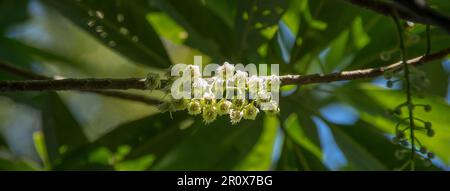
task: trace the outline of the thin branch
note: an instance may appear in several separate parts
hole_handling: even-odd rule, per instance
[[[375,12],[386,16],[391,16],[394,8],[393,8],[392,4],[386,2],[373,0],[343,0],[352,4]],[[427,21],[419,18],[416,18],[412,15],[410,13],[399,10],[398,13],[399,13],[399,17],[405,20],[425,24],[432,24]]]
[[[111,89],[120,90],[136,89],[137,90],[147,90],[145,83],[145,78],[108,79],[100,79],[90,78],[88,79],[58,79],[38,80],[16,81],[0,81],[0,92],[11,92],[34,91],[62,91],[69,90],[92,91],[98,91]],[[398,62],[391,65],[383,67],[349,71],[327,74],[297,75],[291,75],[279,76],[283,85],[294,84],[301,85],[319,83],[326,83],[338,81],[346,81],[351,80],[371,78],[383,75],[385,71],[399,72],[402,68],[402,62]],[[450,53],[450,48],[448,48],[433,54],[423,56],[408,60],[409,65],[417,66],[428,62],[441,59]],[[164,85],[167,82],[163,82]]]
[[[108,91],[94,90],[90,90],[88,91],[83,91],[85,92],[94,93],[109,97],[123,99],[125,100],[139,102],[154,106],[161,103],[161,101],[156,99],[149,98],[149,97],[136,94],[128,93],[117,91]],[[0,61],[0,70],[13,74],[13,75],[27,79],[36,80],[53,80],[53,78],[37,74],[11,65]]]
[[[292,84],[299,84],[303,85],[305,84],[322,83],[326,83],[338,81],[344,81],[351,80],[377,77],[383,75],[385,71],[399,72],[402,68],[402,61],[384,67],[374,68],[359,70],[346,71],[328,74],[299,75],[293,75],[281,76],[281,80],[283,85]],[[450,48],[448,48],[433,54],[422,56],[408,60],[409,65],[417,66],[428,62],[441,59],[450,54]]]
[[[391,16],[394,11],[398,11],[399,18],[421,24],[438,26],[439,27],[450,33],[450,17],[446,16],[439,13],[425,5],[420,4],[410,0],[406,0],[395,2],[390,2],[375,0],[343,0],[357,6],[374,11],[375,12],[387,16]]]

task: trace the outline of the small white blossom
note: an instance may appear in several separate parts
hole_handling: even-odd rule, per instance
[[[248,73],[243,71],[237,70],[235,75],[234,76],[233,80],[236,82],[244,82],[244,83],[246,82],[248,77]]]
[[[204,79],[202,78],[198,78],[194,80],[193,83],[192,87],[193,87],[194,98],[201,98],[203,97],[203,93],[207,90],[208,86],[208,82]]]
[[[201,72],[199,66],[195,65],[190,65],[186,66],[186,67],[183,72],[183,77],[189,77],[193,79],[196,79],[202,77],[201,74]]]
[[[253,75],[247,80],[249,95],[250,99],[256,99],[257,97],[258,89],[261,79],[255,75]]]
[[[218,67],[216,71],[219,77],[223,79],[228,79],[232,77],[235,71],[235,67],[227,62],[225,62],[222,66]]]
[[[280,111],[279,107],[277,103],[273,101],[269,101],[271,102],[264,104],[264,107],[262,109],[268,114],[270,114],[275,115],[279,113]]]
[[[240,110],[236,109],[232,109],[230,112],[230,115],[231,123],[234,125],[241,121],[241,120],[243,116],[243,112]]]
[[[280,76],[273,75],[269,77],[270,80],[271,90],[268,91],[276,90],[274,91],[278,92],[280,87],[281,81],[279,77]]]

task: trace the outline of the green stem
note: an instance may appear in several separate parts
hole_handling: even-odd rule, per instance
[[[431,51],[431,36],[430,25],[426,25],[426,31],[427,39],[427,43],[426,54],[424,55],[430,55]]]
[[[415,127],[414,121],[413,108],[409,106],[413,105],[411,88],[410,77],[410,72],[406,57],[406,49],[404,41],[404,34],[398,17],[398,13],[394,11],[394,18],[398,31],[399,38],[400,44],[401,54],[404,71],[406,97],[407,101],[406,102],[408,106],[408,115],[410,124],[410,130],[411,152],[411,171],[415,170],[414,164],[415,152],[416,151],[415,146],[414,126]]]

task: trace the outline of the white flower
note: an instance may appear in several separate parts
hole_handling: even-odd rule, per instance
[[[246,72],[240,71],[238,70],[234,76],[234,81],[235,87],[237,91],[237,96],[242,99],[244,99],[246,95],[245,93],[246,89],[246,84],[248,76],[248,73]]]
[[[261,78],[259,85],[259,89],[257,95],[259,100],[263,102],[267,102],[269,101],[271,97],[270,90],[268,88],[268,79],[266,78]]]
[[[248,77],[248,73],[243,71],[237,70],[235,75],[234,76],[233,80],[236,82],[244,82],[244,83],[246,82]]]
[[[212,122],[216,119],[217,115],[216,108],[215,106],[205,106],[203,109],[203,114],[202,116],[205,123],[208,124]]]
[[[186,66],[186,67],[183,72],[183,77],[189,77],[195,79],[200,78],[202,76],[200,70],[199,66],[195,65],[190,65]]]
[[[212,90],[212,91],[215,95],[215,97],[219,99],[223,98],[223,96],[225,89],[225,80],[221,79],[222,78],[213,77]]]
[[[270,114],[275,115],[279,113],[280,111],[279,107],[277,103],[273,101],[268,102],[270,103],[264,103],[266,104],[262,105],[262,109],[267,113],[265,114]]]
[[[230,115],[231,123],[234,125],[241,121],[241,120],[243,116],[243,112],[241,110],[235,109],[231,109],[230,111]]]
[[[257,97],[258,89],[261,79],[255,75],[252,75],[247,81],[249,94],[249,98],[251,99],[255,99]]]
[[[224,79],[228,79],[232,77],[234,73],[235,69],[235,67],[227,62],[225,62],[222,66],[218,67],[216,71],[220,78]]]
[[[278,92],[280,87],[281,81],[279,77],[280,76],[273,75],[269,77],[271,88],[272,89],[268,91],[270,91],[274,90],[274,91]]]
[[[202,78],[198,78],[194,80],[193,83],[192,87],[193,87],[194,98],[201,98],[203,97],[203,93],[207,90],[208,86],[208,82],[204,79]]]
[[[207,90],[203,96],[203,101],[205,105],[214,105],[216,101],[214,94],[210,91],[210,88],[208,92]]]

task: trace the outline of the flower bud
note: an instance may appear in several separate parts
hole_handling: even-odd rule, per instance
[[[202,116],[205,123],[208,124],[212,122],[216,119],[217,115],[216,107],[214,106],[207,106],[203,108],[203,112]]]
[[[425,122],[424,125],[426,129],[430,129],[432,127],[432,123],[430,122]]]
[[[200,102],[197,100],[191,100],[191,102],[189,104],[187,110],[188,108],[188,113],[191,115],[196,115],[200,114],[202,109],[201,106]]]
[[[425,154],[427,153],[427,149],[425,147],[421,147],[419,151],[420,153]]]
[[[427,129],[427,136],[429,137],[433,137],[435,134],[434,130],[430,128],[431,129]]]
[[[235,98],[232,100],[232,104],[234,105],[232,105],[234,109],[238,109],[239,110],[243,108],[246,103],[246,100],[245,99],[241,99]]]
[[[398,139],[402,139],[406,137],[405,136],[404,132],[400,131],[398,132],[397,132],[396,136]]]
[[[225,99],[223,99],[216,104],[217,109],[217,113],[220,115],[225,115],[230,113],[230,110],[232,106],[232,103],[229,101]]]
[[[424,109],[426,112],[430,112],[432,110],[432,106],[430,105],[426,105],[425,104]]]
[[[428,151],[427,156],[429,159],[435,158],[433,157],[435,156],[434,153],[430,152],[429,152]]]
[[[249,120],[255,120],[258,113],[259,113],[259,109],[254,106],[253,103],[249,103],[251,104],[246,105],[243,110],[243,118]]]
[[[389,80],[386,82],[386,86],[389,88],[392,88],[394,83],[393,81]]]
[[[235,71],[235,67],[227,62],[225,62],[222,66],[218,67],[216,71],[220,78],[221,77],[223,79],[227,79],[232,77]]]
[[[174,111],[179,111],[184,110],[188,107],[189,103],[189,100],[185,99],[175,99],[177,100],[173,100],[171,106],[171,110]]]

